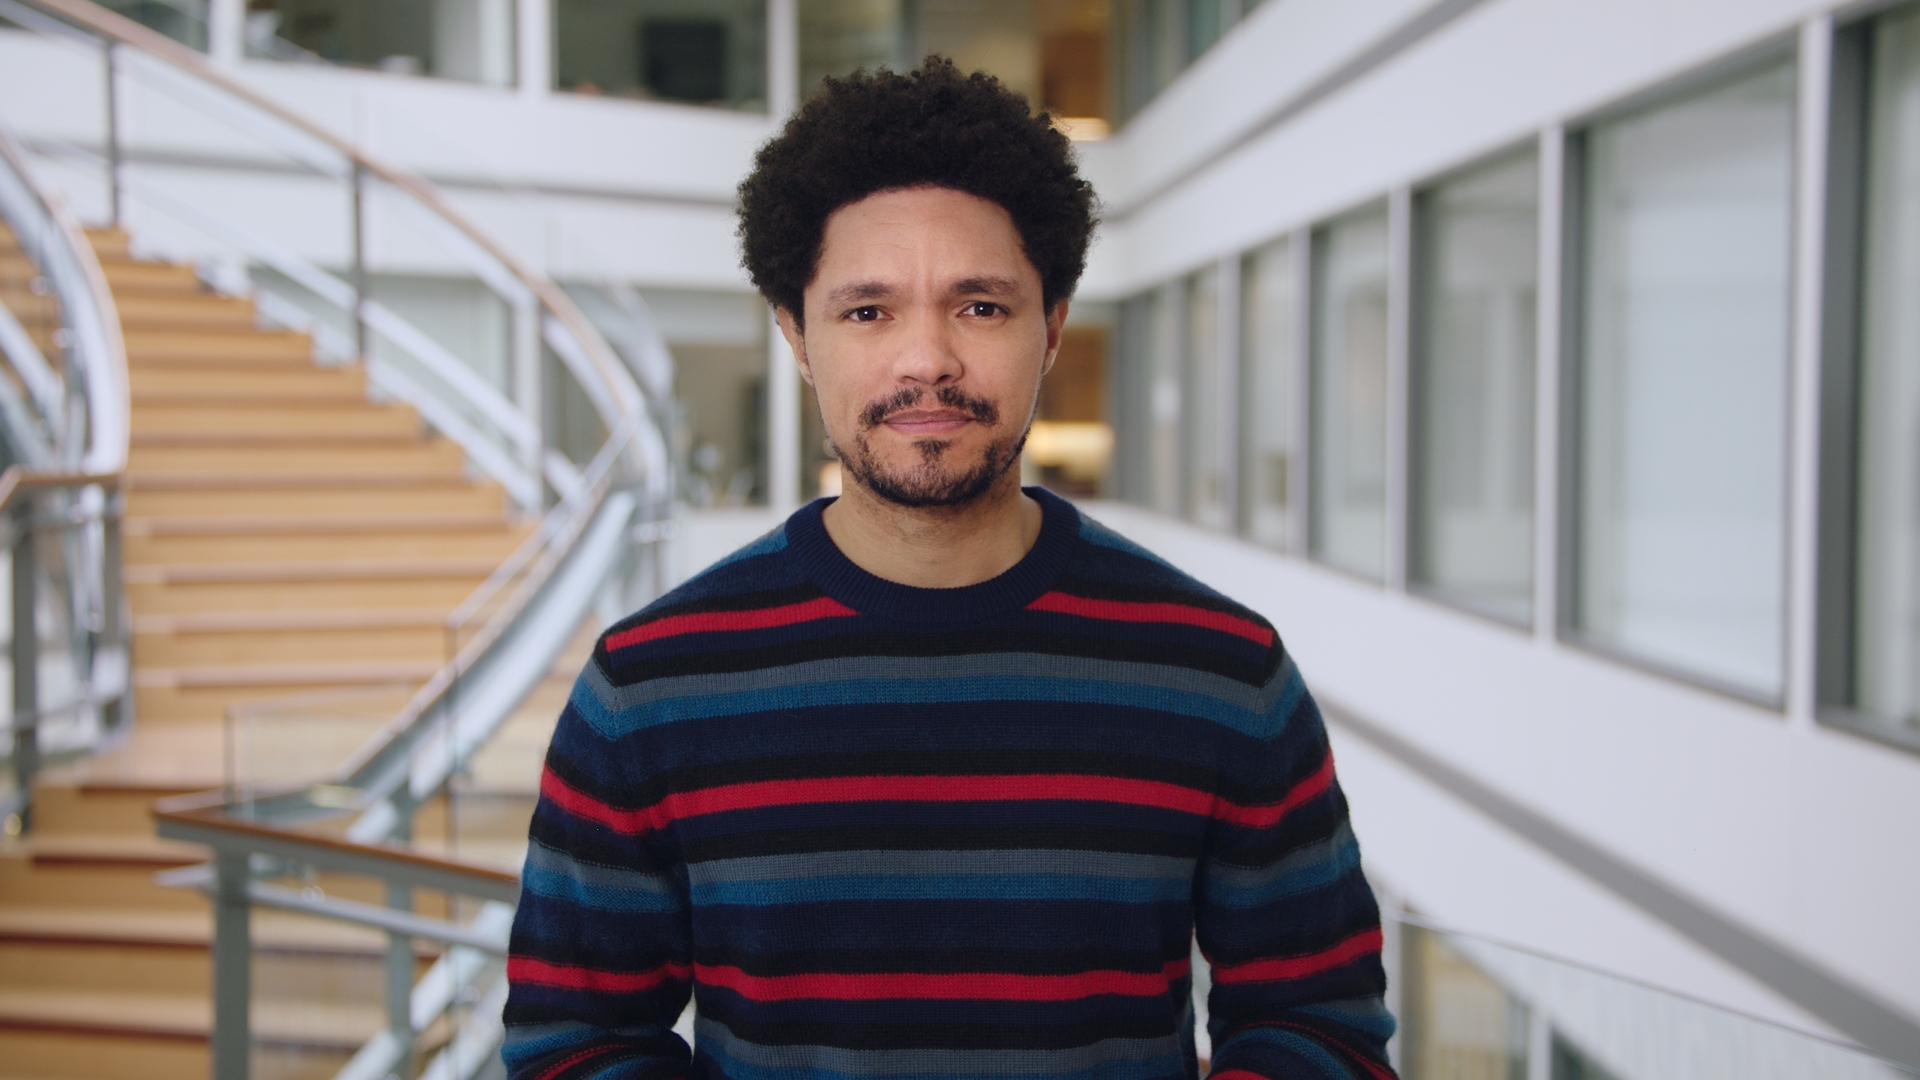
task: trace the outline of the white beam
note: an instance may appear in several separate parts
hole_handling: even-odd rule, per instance
[[[1790,366],[1789,503],[1786,712],[1790,724],[1803,730],[1813,726],[1817,704],[1818,567],[1821,367],[1822,359],[1827,154],[1833,41],[1832,15],[1822,14],[1803,23],[1799,38],[1793,288]]]

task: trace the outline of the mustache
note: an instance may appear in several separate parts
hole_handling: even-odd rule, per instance
[[[893,415],[919,405],[929,392],[925,387],[904,387],[891,395],[870,403],[862,412],[860,417],[862,430],[869,430],[880,425]],[[940,405],[965,413],[973,419],[990,426],[999,423],[999,410],[990,400],[970,395],[957,387],[948,385],[936,388],[931,392]]]

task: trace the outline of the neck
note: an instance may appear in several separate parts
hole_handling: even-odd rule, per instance
[[[1037,542],[1045,515],[1039,504],[1020,490],[1018,469],[1011,469],[982,496],[962,506],[908,508],[880,498],[856,482],[849,482],[840,497],[823,511],[822,521],[830,539],[849,560],[865,571],[893,583],[924,588],[957,588],[991,580],[1016,565]]]

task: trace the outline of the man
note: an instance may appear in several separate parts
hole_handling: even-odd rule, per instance
[[[844,488],[604,634],[556,730],[535,818],[509,967],[506,1059],[514,1078],[1111,1077],[1120,1080],[1197,1077],[1189,957],[1194,938],[1210,960],[1214,1077],[1389,1077],[1378,910],[1363,877],[1318,712],[1269,624],[1036,489],[1019,488],[1017,461],[1093,230],[1092,190],[1076,175],[1068,142],[993,80],[932,59],[917,72],[832,79],[761,152],[740,196],[744,264],[771,304],[843,462]],[[670,1029],[692,994],[697,1014],[693,1051]]]

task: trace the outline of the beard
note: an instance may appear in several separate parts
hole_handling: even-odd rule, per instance
[[[924,387],[910,387],[870,404],[862,411],[850,448],[834,447],[850,477],[884,500],[907,508],[960,507],[982,497],[1015,465],[1027,439],[1028,428],[1023,428],[1018,436],[990,441],[977,461],[968,464],[951,461],[952,440],[924,439],[912,444],[920,459],[906,468],[888,469],[875,457],[868,435],[891,415],[916,405],[930,392]],[[990,427],[999,424],[999,409],[988,399],[974,397],[954,386],[942,386],[931,392],[940,405],[965,412],[975,420]]]

